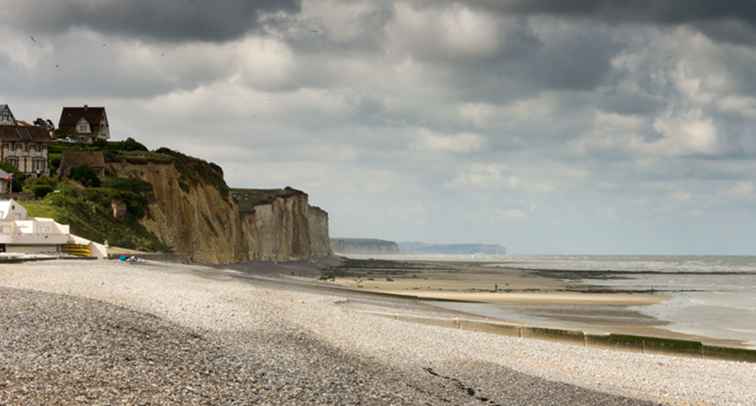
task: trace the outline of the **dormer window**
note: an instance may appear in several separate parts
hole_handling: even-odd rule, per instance
[[[91,133],[91,128],[89,123],[86,119],[82,118],[83,119],[80,119],[76,126],[76,129],[77,133],[87,134]]]
[[[0,105],[0,125],[7,126],[14,126],[17,124],[13,115],[10,109],[7,105]]]

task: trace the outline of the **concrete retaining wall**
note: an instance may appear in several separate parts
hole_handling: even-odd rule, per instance
[[[551,328],[531,327],[509,324],[481,321],[460,319],[436,318],[373,312],[368,313],[397,320],[441,327],[488,333],[512,337],[531,338],[564,342],[590,347],[595,347],[646,353],[660,353],[664,354],[756,363],[756,350],[734,348],[707,345],[696,341],[644,336],[617,334],[593,334],[575,330],[571,330]]]

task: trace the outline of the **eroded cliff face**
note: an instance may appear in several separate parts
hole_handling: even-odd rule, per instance
[[[158,164],[152,163],[136,165],[125,163],[110,164],[112,169],[121,177],[139,178],[151,185],[154,197],[148,207],[147,214],[142,220],[143,225],[169,246],[177,254],[199,263],[218,264],[246,261],[246,243],[238,207],[229,195],[225,196],[213,185],[200,182],[182,187],[182,176],[173,164]]]
[[[328,213],[319,207],[311,206],[308,209],[308,221],[310,229],[310,255],[314,257],[323,257],[332,255],[332,251],[330,246],[329,223]]]
[[[236,189],[232,191],[233,196],[240,204],[243,218],[244,232],[248,237],[248,259],[253,260],[293,260],[327,256],[331,254],[328,235],[328,214],[320,208],[310,206],[307,193],[288,188],[277,190]]]
[[[146,228],[169,246],[176,253],[198,263],[214,264],[233,263],[255,260],[273,260],[277,261],[296,260],[331,255],[328,233],[328,214],[320,208],[310,206],[307,194],[294,189],[258,190],[246,189],[229,191],[222,180],[222,171],[216,167],[202,167],[211,172],[213,179],[205,182],[204,177],[189,178],[172,163],[139,163],[116,162],[109,164],[109,170],[120,177],[140,179],[152,185],[153,195],[145,217],[141,221]]]

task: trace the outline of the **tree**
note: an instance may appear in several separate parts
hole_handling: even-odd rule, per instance
[[[134,139],[130,137],[128,137],[124,142],[123,140],[123,145],[122,147],[124,151],[148,151],[148,150],[145,146]]]
[[[54,190],[53,186],[41,184],[33,187],[32,186],[32,191],[35,197],[35,198],[40,199],[44,198],[46,196]]]
[[[83,165],[71,169],[70,178],[78,182],[87,187],[99,187],[101,184],[100,180],[94,170],[88,166]]]
[[[17,192],[21,192],[23,188],[26,179],[26,175],[21,172],[14,166],[6,162],[0,162],[0,169],[12,175],[12,179],[11,190],[12,193]]]

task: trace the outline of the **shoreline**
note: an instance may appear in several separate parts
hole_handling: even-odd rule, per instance
[[[633,306],[663,303],[668,298],[654,295],[642,294],[610,293],[590,293],[555,291],[544,291],[520,293],[502,292],[466,292],[431,290],[382,290],[361,289],[360,291],[410,296],[428,300],[497,304],[599,304]]]
[[[375,259],[344,258],[339,267],[331,267],[332,284],[359,291],[416,297],[425,301],[437,300],[452,303],[448,305],[438,303],[443,308],[452,308],[473,316],[505,322],[554,328],[575,329],[593,332],[626,334],[690,340],[745,349],[755,349],[754,340],[719,336],[715,334],[703,335],[698,332],[671,329],[673,322],[648,315],[640,310],[645,306],[662,305],[677,293],[685,293],[689,290],[633,290],[592,285],[574,277],[574,273],[566,272],[572,277],[562,278],[565,272],[540,272],[517,267],[499,266],[493,267],[491,262]]]

